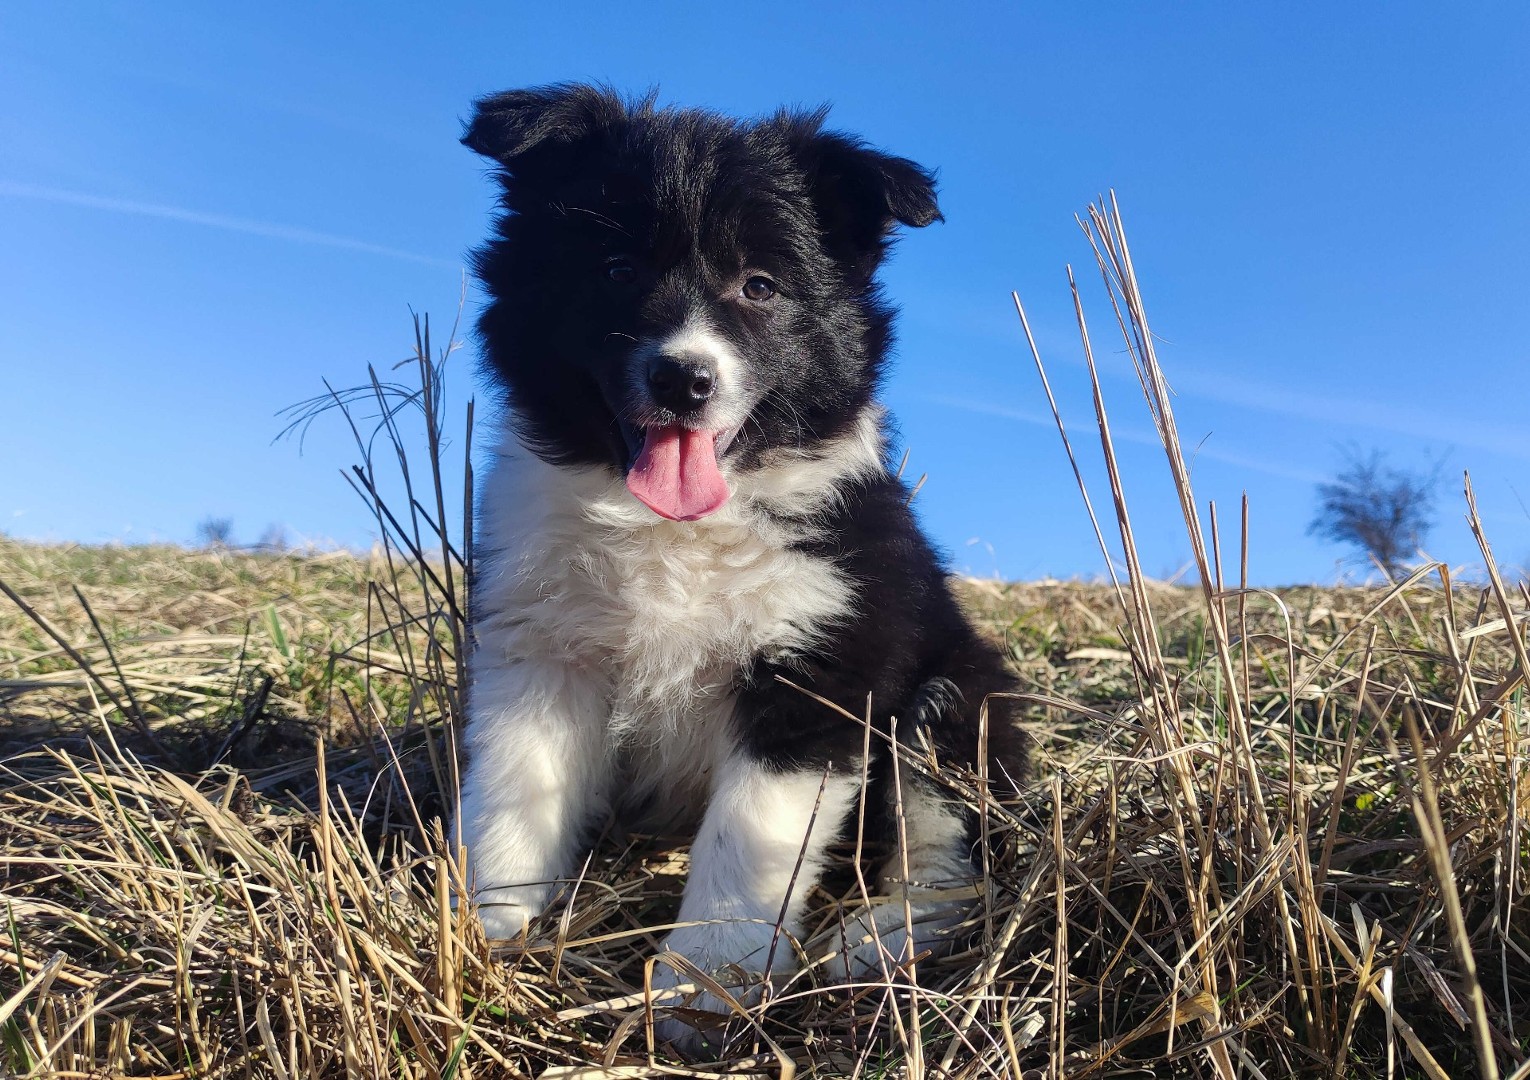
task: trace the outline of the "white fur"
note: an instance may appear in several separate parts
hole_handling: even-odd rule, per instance
[[[720,511],[695,523],[664,521],[636,500],[612,470],[549,466],[507,435],[484,491],[470,702],[469,751],[458,834],[466,846],[485,928],[494,937],[515,936],[546,903],[556,882],[571,874],[581,829],[612,804],[620,813],[644,804],[668,825],[695,818],[708,803],[717,770],[734,756],[733,688],[740,669],[762,655],[789,663],[853,608],[856,585],[831,563],[790,548],[817,527],[812,515],[832,503],[845,483],[883,469],[879,411],[868,408],[848,434],[808,451],[777,451],[762,467],[728,479],[734,495]],[[762,509],[786,510],[797,516],[785,524],[764,517]]]
[[[496,665],[480,664],[473,681],[473,720],[468,730],[470,768],[464,784],[458,834],[468,848],[479,890],[480,917],[489,938],[513,938],[544,908],[555,882],[571,870],[580,829],[607,799],[609,787],[608,749],[601,722],[605,699],[601,684],[576,666],[544,658],[523,658]]]
[[[894,970],[926,950],[943,951],[953,927],[965,920],[972,898],[962,896],[963,887],[972,885],[974,866],[963,854],[967,829],[962,810],[928,789],[918,790],[904,777],[903,833],[907,852],[895,851],[880,868],[877,887],[882,895],[841,926],[830,927],[806,947],[809,958],[822,961],[823,972],[831,979],[842,980],[871,976],[887,978]],[[907,911],[903,902],[905,891],[909,902]]]
[[[927,951],[938,953],[947,952],[953,929],[962,923],[973,908],[970,892],[959,887],[968,882],[953,882],[945,889],[929,890],[909,889],[907,911],[901,889],[881,894],[849,920],[818,935],[804,948],[808,956],[820,965],[825,978],[840,982],[870,978],[885,982],[911,960]]]
[[[692,851],[692,866],[678,918],[681,925],[669,935],[665,945],[704,972],[714,973],[724,985],[738,988],[734,998],[746,1004],[758,998],[761,974],[794,969],[804,900],[822,872],[825,852],[854,802],[859,786],[859,762],[836,763],[834,771],[776,771],[738,754],[723,767]],[[673,1017],[659,1022],[659,1037],[685,1047],[698,1048],[704,1034]],[[655,968],[654,985],[661,989],[693,981],[690,973],[668,964]],[[708,991],[688,1003],[689,1008],[718,1013],[729,1012],[727,1004]]]
[[[879,407],[868,407],[845,433],[821,446],[808,450],[778,449],[773,451],[764,468],[753,471],[738,483],[737,496],[774,510],[799,516],[809,516],[828,507],[841,498],[847,481],[871,476],[885,468],[883,462],[884,444],[881,426],[883,414]]]

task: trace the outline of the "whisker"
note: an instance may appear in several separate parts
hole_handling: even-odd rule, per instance
[[[631,233],[618,222],[599,212],[585,207],[566,207],[564,212],[575,212],[584,214],[593,219],[597,222],[626,237],[630,237]]]

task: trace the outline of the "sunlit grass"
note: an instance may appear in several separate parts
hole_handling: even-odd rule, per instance
[[[652,1044],[645,972],[675,911],[688,861],[667,838],[605,836],[569,897],[518,944],[490,949],[466,906],[441,821],[453,802],[467,547],[442,541],[440,368],[421,333],[419,371],[429,394],[377,382],[337,396],[352,413],[372,400],[418,466],[406,505],[375,509],[387,540],[368,556],[32,545],[0,540],[0,678],[0,999],[0,1073],[77,1076],[268,1076],[759,1075],[971,1077],[1525,1075],[1530,1026],[1525,668],[1526,596],[1495,582],[1464,587],[1433,566],[1388,589],[1246,590],[1236,511],[1213,528],[1190,487],[1117,218],[1102,206],[1088,223],[1169,457],[1197,564],[1193,585],[1164,585],[1142,575],[1103,409],[1085,430],[1106,456],[1112,490],[1092,495],[1117,582],[963,583],[974,616],[1004,644],[1020,677],[1037,778],[1020,792],[907,752],[903,767],[926,770],[983,813],[981,902],[952,954],[918,960],[917,977],[821,986],[811,970],[779,983],[718,1064],[680,1065]],[[814,933],[859,902],[847,848],[807,919]],[[380,485],[370,460],[354,476],[368,499]]]

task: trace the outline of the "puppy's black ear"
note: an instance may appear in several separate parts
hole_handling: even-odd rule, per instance
[[[896,225],[922,227],[944,219],[937,205],[934,174],[913,161],[881,152],[852,137],[819,129],[825,114],[821,112],[789,118],[789,139],[796,157],[806,175],[824,234],[835,254],[867,270],[874,270]]]
[[[621,98],[609,89],[579,84],[559,84],[550,86],[504,92],[479,99],[461,141],[467,147],[498,162],[505,169],[505,180],[521,180],[543,175],[550,179],[568,168],[580,149],[612,131],[627,117],[627,107]]]

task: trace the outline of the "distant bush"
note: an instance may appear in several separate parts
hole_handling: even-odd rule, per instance
[[[234,546],[233,531],[233,521],[229,518],[219,518],[209,516],[198,523],[196,531],[199,546],[217,548],[226,548]]]
[[[1420,548],[1432,525],[1437,475],[1392,468],[1385,463],[1385,455],[1375,449],[1363,455],[1355,448],[1346,449],[1344,467],[1333,481],[1318,485],[1319,508],[1308,528],[1309,534],[1351,546],[1373,559],[1393,579],[1400,575],[1408,558]]]
[[[262,533],[255,546],[256,550],[279,554],[288,551],[290,544],[285,527],[280,524],[272,524]]]

